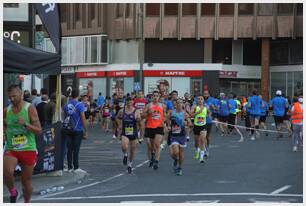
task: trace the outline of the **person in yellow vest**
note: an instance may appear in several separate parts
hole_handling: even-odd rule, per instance
[[[32,192],[33,191],[31,178],[37,161],[36,135],[39,135],[42,131],[36,108],[28,102],[23,101],[22,92],[18,85],[11,85],[8,89],[8,96],[11,102],[11,103],[8,107],[4,109],[4,127],[6,148],[3,159],[3,164],[4,182],[10,193],[10,203],[16,203],[18,198],[18,192],[14,184],[14,171],[18,163],[21,167],[21,178],[24,200],[25,203],[30,203]]]
[[[303,101],[302,97],[298,98],[299,97],[294,97],[293,101],[293,105],[291,111],[291,119],[293,130],[293,151],[296,152],[297,152],[297,148],[298,144],[302,145],[303,137]]]

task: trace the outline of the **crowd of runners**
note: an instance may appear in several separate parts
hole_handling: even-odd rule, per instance
[[[178,92],[174,90],[167,96],[162,96],[158,90],[147,96],[141,91],[124,95],[122,90],[110,97],[104,97],[100,94],[97,100],[90,100],[87,95],[79,95],[79,90],[73,90],[70,98],[63,105],[63,127],[62,138],[68,139],[62,150],[67,150],[68,170],[70,172],[79,170],[78,157],[82,139],[88,137],[87,123],[93,128],[98,121],[100,129],[106,132],[112,132],[112,137],[121,141],[121,147],[123,155],[123,163],[127,168],[127,172],[131,173],[138,143],[146,142],[147,148],[147,154],[149,162],[149,167],[158,170],[161,150],[168,146],[173,160],[173,169],[175,174],[179,176],[183,174],[184,151],[191,136],[194,136],[194,159],[201,164],[205,163],[210,154],[210,146],[212,142],[212,129],[222,136],[226,136],[236,133],[240,136],[240,142],[245,141],[246,137],[244,130],[248,132],[248,138],[254,141],[262,135],[268,135],[276,133],[278,138],[282,138],[284,133],[293,138],[293,151],[297,151],[298,145],[302,145],[303,105],[303,96],[296,96],[292,99],[283,97],[281,91],[277,91],[275,96],[268,104],[255,89],[249,97],[238,97],[233,93],[227,94],[221,93],[213,98],[207,90],[201,95],[191,97],[187,92],[180,99]],[[16,202],[18,193],[14,185],[14,169],[18,163],[22,165],[21,177],[23,185],[25,202],[29,202],[32,192],[31,177],[36,161],[36,153],[35,136],[42,131],[36,109],[23,98],[21,89],[14,85],[8,88],[10,104],[4,111],[4,125],[6,148],[4,155],[4,179],[11,195],[11,202]],[[266,119],[270,115],[274,117],[276,130],[267,130]],[[238,125],[240,121],[244,121],[245,125]]]

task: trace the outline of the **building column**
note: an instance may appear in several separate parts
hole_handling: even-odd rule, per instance
[[[213,39],[206,39],[205,37],[204,42],[204,63],[212,63],[213,51]]]
[[[269,76],[270,74],[270,70],[269,66],[270,62],[270,42],[268,38],[263,38],[261,42],[262,42],[261,49],[261,93],[264,100],[268,101],[269,99],[269,94],[270,80]]]

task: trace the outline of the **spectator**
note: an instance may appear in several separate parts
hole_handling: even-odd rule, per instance
[[[39,96],[37,94],[37,90],[35,89],[34,88],[31,92],[32,105],[36,107],[40,102],[41,100]]]
[[[103,97],[101,92],[100,92],[97,100],[97,104],[99,107],[103,106],[105,102],[105,98]]]
[[[56,93],[52,93],[50,99],[50,101],[45,105],[44,109],[45,125],[45,126],[47,125],[51,125],[53,122],[56,109]]]
[[[23,94],[24,101],[31,103],[32,102],[31,97],[31,95],[29,91],[28,90],[24,90],[24,96]]]
[[[46,95],[42,95],[41,100],[43,100],[39,103],[38,104],[36,107],[36,108],[38,115],[41,126],[44,127],[45,125],[45,121],[44,108],[45,106],[48,102],[48,96]]]

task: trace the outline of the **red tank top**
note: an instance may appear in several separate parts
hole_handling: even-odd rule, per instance
[[[150,110],[153,110],[153,113],[149,114],[146,121],[146,128],[154,128],[163,127],[163,107],[159,105],[161,104],[156,105],[152,104],[151,103]]]
[[[141,113],[143,111],[147,103],[148,102],[144,99],[140,99],[138,98],[134,100],[134,107],[137,109],[141,110]]]

